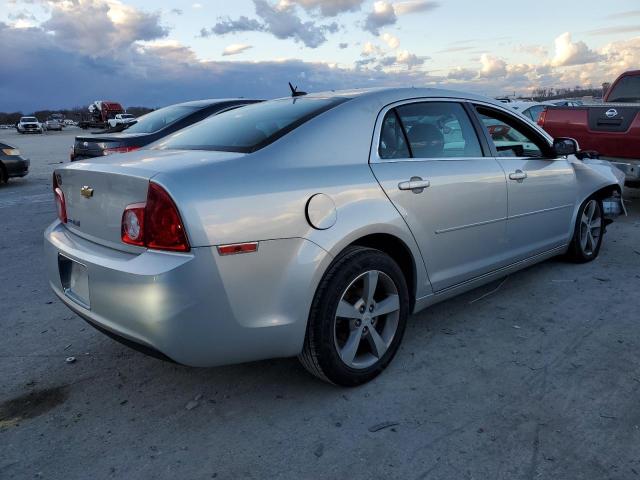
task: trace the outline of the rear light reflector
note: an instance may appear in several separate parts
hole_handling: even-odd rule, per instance
[[[58,217],[61,222],[66,224],[67,222],[66,204],[64,194],[60,188],[55,188],[55,197],[57,212]]]
[[[141,147],[135,146],[125,146],[123,147],[105,148],[103,151],[103,155],[108,155],[118,153],[126,153],[137,150]]]
[[[544,109],[539,115],[537,122],[537,123],[540,127],[544,127],[545,121],[546,119],[547,109]]]
[[[61,222],[65,224],[67,223],[67,219],[66,204],[64,194],[59,185],[58,178],[54,171],[53,177],[52,184],[57,213],[58,218]]]
[[[221,256],[237,254],[245,253],[249,253],[257,251],[258,247],[258,242],[253,242],[249,243],[233,244],[228,245],[218,246],[217,249]]]
[[[124,243],[146,247],[151,249],[186,252],[190,250],[184,227],[175,203],[164,189],[158,184],[150,182],[148,189],[146,202],[129,205],[124,209],[121,225],[121,238]]]

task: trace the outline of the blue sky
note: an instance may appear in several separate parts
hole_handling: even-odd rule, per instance
[[[533,87],[599,85],[629,68],[640,68],[640,5],[634,0],[564,2],[544,0],[533,2],[434,0],[255,0],[172,2],[140,0],[0,0],[0,51],[15,67],[0,76],[0,110],[71,106],[109,97],[130,104],[155,106],[192,98],[236,95],[270,97],[283,95],[287,78],[307,90],[388,85],[441,85],[493,95],[530,92]]]

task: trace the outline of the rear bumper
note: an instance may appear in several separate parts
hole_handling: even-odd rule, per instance
[[[215,247],[194,248],[187,254],[167,253],[148,250],[140,254],[131,254],[98,245],[71,233],[56,220],[45,232],[45,257],[51,288],[68,307],[94,325],[126,340],[156,351],[179,363],[195,366],[211,366],[277,357],[296,356],[302,348],[310,304],[324,267],[330,261],[329,254],[313,243],[303,239],[284,239],[261,242],[257,253],[220,257]],[[60,254],[85,266],[88,279],[88,299],[84,306],[63,288],[59,263]]]
[[[29,171],[30,163],[30,159],[24,159],[18,156],[11,156],[9,157],[4,157],[0,158],[0,161],[5,167],[9,178],[23,177],[27,175]]]

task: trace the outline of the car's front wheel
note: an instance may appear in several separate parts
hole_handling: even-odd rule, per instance
[[[568,255],[569,259],[578,263],[584,263],[589,262],[597,258],[602,244],[605,231],[605,225],[602,202],[596,198],[591,198],[583,203],[578,212],[573,238],[569,248]]]
[[[303,351],[299,357],[302,364],[313,374],[324,380],[343,386],[354,386],[367,382],[380,374],[393,358],[399,347],[405,328],[410,306],[407,284],[402,271],[393,259],[381,251],[369,248],[354,246],[347,249],[329,268],[319,285],[311,309]]]

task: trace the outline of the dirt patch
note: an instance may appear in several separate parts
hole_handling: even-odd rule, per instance
[[[20,421],[37,417],[46,413],[66,401],[68,394],[68,386],[59,386],[52,388],[32,391],[26,394],[6,401],[0,404],[0,428],[14,425]]]

